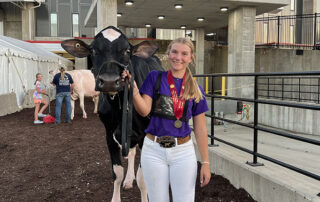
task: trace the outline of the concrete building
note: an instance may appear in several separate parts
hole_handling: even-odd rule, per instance
[[[319,43],[320,37],[320,23],[319,19],[320,15],[315,13],[320,13],[320,1],[314,0],[290,0],[290,2],[287,6],[281,7],[271,12],[265,13],[257,16],[256,31],[256,44],[268,44],[279,43],[286,44],[285,48],[289,47],[293,47],[297,45],[302,48],[306,48],[308,46],[312,47],[317,43]],[[298,45],[303,43],[302,47]]]
[[[218,72],[236,73],[272,71],[295,71],[306,70],[302,65],[306,64],[310,70],[315,70],[315,64],[319,64],[317,55],[315,51],[307,53],[308,57],[303,58],[297,57],[294,51],[283,50],[272,51],[268,49],[260,49],[256,51],[255,44],[256,36],[255,31],[256,17],[260,15],[265,16],[277,15],[280,11],[282,15],[297,14],[296,8],[300,8],[300,13],[314,13],[320,5],[315,1],[271,0],[203,0],[196,1],[192,0],[163,0],[159,1],[149,0],[135,0],[132,5],[126,5],[124,0],[48,0],[44,2],[16,1],[9,1],[0,3],[0,34],[20,39],[34,41],[57,41],[56,46],[63,39],[75,37],[91,37],[105,27],[111,25],[118,27],[130,37],[148,37],[150,33],[154,35],[151,28],[156,28],[156,38],[168,38],[187,34],[185,30],[192,30],[191,34],[196,43],[196,66],[194,73],[198,74]],[[206,42],[207,34],[216,33],[221,28],[225,34],[224,39],[229,46],[217,46],[213,43]],[[228,96],[253,98],[253,88],[241,88],[236,91],[229,91]],[[227,88],[232,89],[242,86],[249,86],[253,80],[228,79]],[[263,193],[259,193],[262,189],[256,189],[256,200],[273,195],[274,183],[266,189],[263,189]],[[235,176],[240,179],[252,179],[238,173],[239,169],[234,169]],[[294,192],[286,187],[281,186],[280,192],[290,194]],[[76,66],[85,66],[86,61],[76,61]],[[230,169],[230,164],[225,163],[221,172]],[[172,34],[166,29],[174,29],[176,33]],[[298,199],[293,201],[299,201],[301,194],[295,193]],[[243,187],[242,183],[238,182],[238,187]],[[286,57],[290,60],[282,61]],[[216,162],[216,166],[223,165]],[[277,116],[273,113],[268,116]],[[309,55],[313,60],[308,60]],[[308,198],[303,201],[310,201]],[[303,7],[298,6],[303,3]]]
[[[65,37],[94,37],[94,28],[87,28],[83,26],[84,19],[93,0],[77,0],[73,1],[67,0],[63,1],[53,0],[35,0],[34,2],[28,0],[24,1],[0,1],[0,33],[6,36],[24,40],[56,40]]]

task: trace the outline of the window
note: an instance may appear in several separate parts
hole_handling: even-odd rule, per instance
[[[77,37],[81,36],[79,34],[79,14],[72,14],[72,29],[73,37]]]
[[[3,21],[0,21],[0,35],[4,35],[3,26]]]
[[[51,36],[57,36],[57,15],[56,13],[52,13],[51,15],[50,13],[50,24],[51,32]]]
[[[264,23],[263,32],[263,43],[268,43],[268,23]]]
[[[289,43],[293,44],[294,42],[294,25],[290,25],[290,30]]]
[[[293,11],[295,10],[295,0],[291,0],[290,5],[290,10]]]

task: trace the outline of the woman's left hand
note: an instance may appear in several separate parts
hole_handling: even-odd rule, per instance
[[[202,187],[206,186],[209,182],[211,177],[211,173],[209,164],[203,164],[201,165],[200,176],[200,186]]]

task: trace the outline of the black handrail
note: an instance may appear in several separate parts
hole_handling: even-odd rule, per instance
[[[256,28],[263,29],[256,33],[256,46],[270,47],[274,47],[279,48],[281,47],[301,49],[314,49],[320,50],[320,38],[319,25],[318,27],[320,13],[312,13],[314,14],[291,15],[256,18]],[[267,24],[267,27],[263,26]]]
[[[272,98],[286,100],[291,100],[303,102],[310,102],[320,104],[318,99],[320,90],[320,86],[318,82],[320,77],[290,77],[286,76],[284,77],[259,77],[259,81],[258,84],[259,88],[259,92],[258,97]],[[279,82],[281,79],[281,83]]]
[[[278,160],[262,154],[258,153],[258,131],[263,131],[272,134],[280,136],[302,142],[309,143],[315,145],[320,146],[320,141],[308,138],[302,137],[280,130],[263,127],[258,124],[258,104],[266,104],[273,105],[290,107],[313,110],[320,110],[320,104],[309,104],[294,102],[287,102],[280,100],[270,100],[262,99],[258,98],[258,78],[262,76],[266,76],[270,77],[279,76],[285,77],[286,76],[309,76],[313,75],[320,76],[320,71],[310,71],[308,72],[281,72],[259,73],[225,73],[213,74],[193,75],[196,77],[207,77],[211,78],[211,93],[205,96],[211,98],[211,114],[206,114],[206,118],[207,117],[211,118],[211,134],[208,135],[211,140],[211,146],[215,142],[212,140],[216,140],[236,148],[253,155],[253,163],[247,163],[254,166],[263,164],[258,163],[258,157],[277,164],[284,167],[292,170],[320,181],[320,176],[316,174],[310,172]],[[252,124],[245,123],[228,119],[219,117],[214,115],[214,98],[222,98],[228,100],[234,100],[254,103],[254,123]],[[214,84],[214,78],[219,77],[249,77],[247,76],[254,77],[254,94],[253,99],[248,98],[244,98],[225,96],[221,96],[213,93],[214,89],[213,82]],[[214,119],[215,119],[250,128],[254,129],[253,134],[254,135],[253,142],[253,151],[235,144],[231,143],[220,138],[214,137]],[[319,86],[320,84],[320,78],[319,80]]]

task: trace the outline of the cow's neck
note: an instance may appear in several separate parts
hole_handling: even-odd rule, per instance
[[[113,95],[105,95],[107,98],[109,102],[112,106],[114,109],[118,109],[121,110],[122,108],[122,99],[121,101],[120,96],[118,92],[117,94]]]

